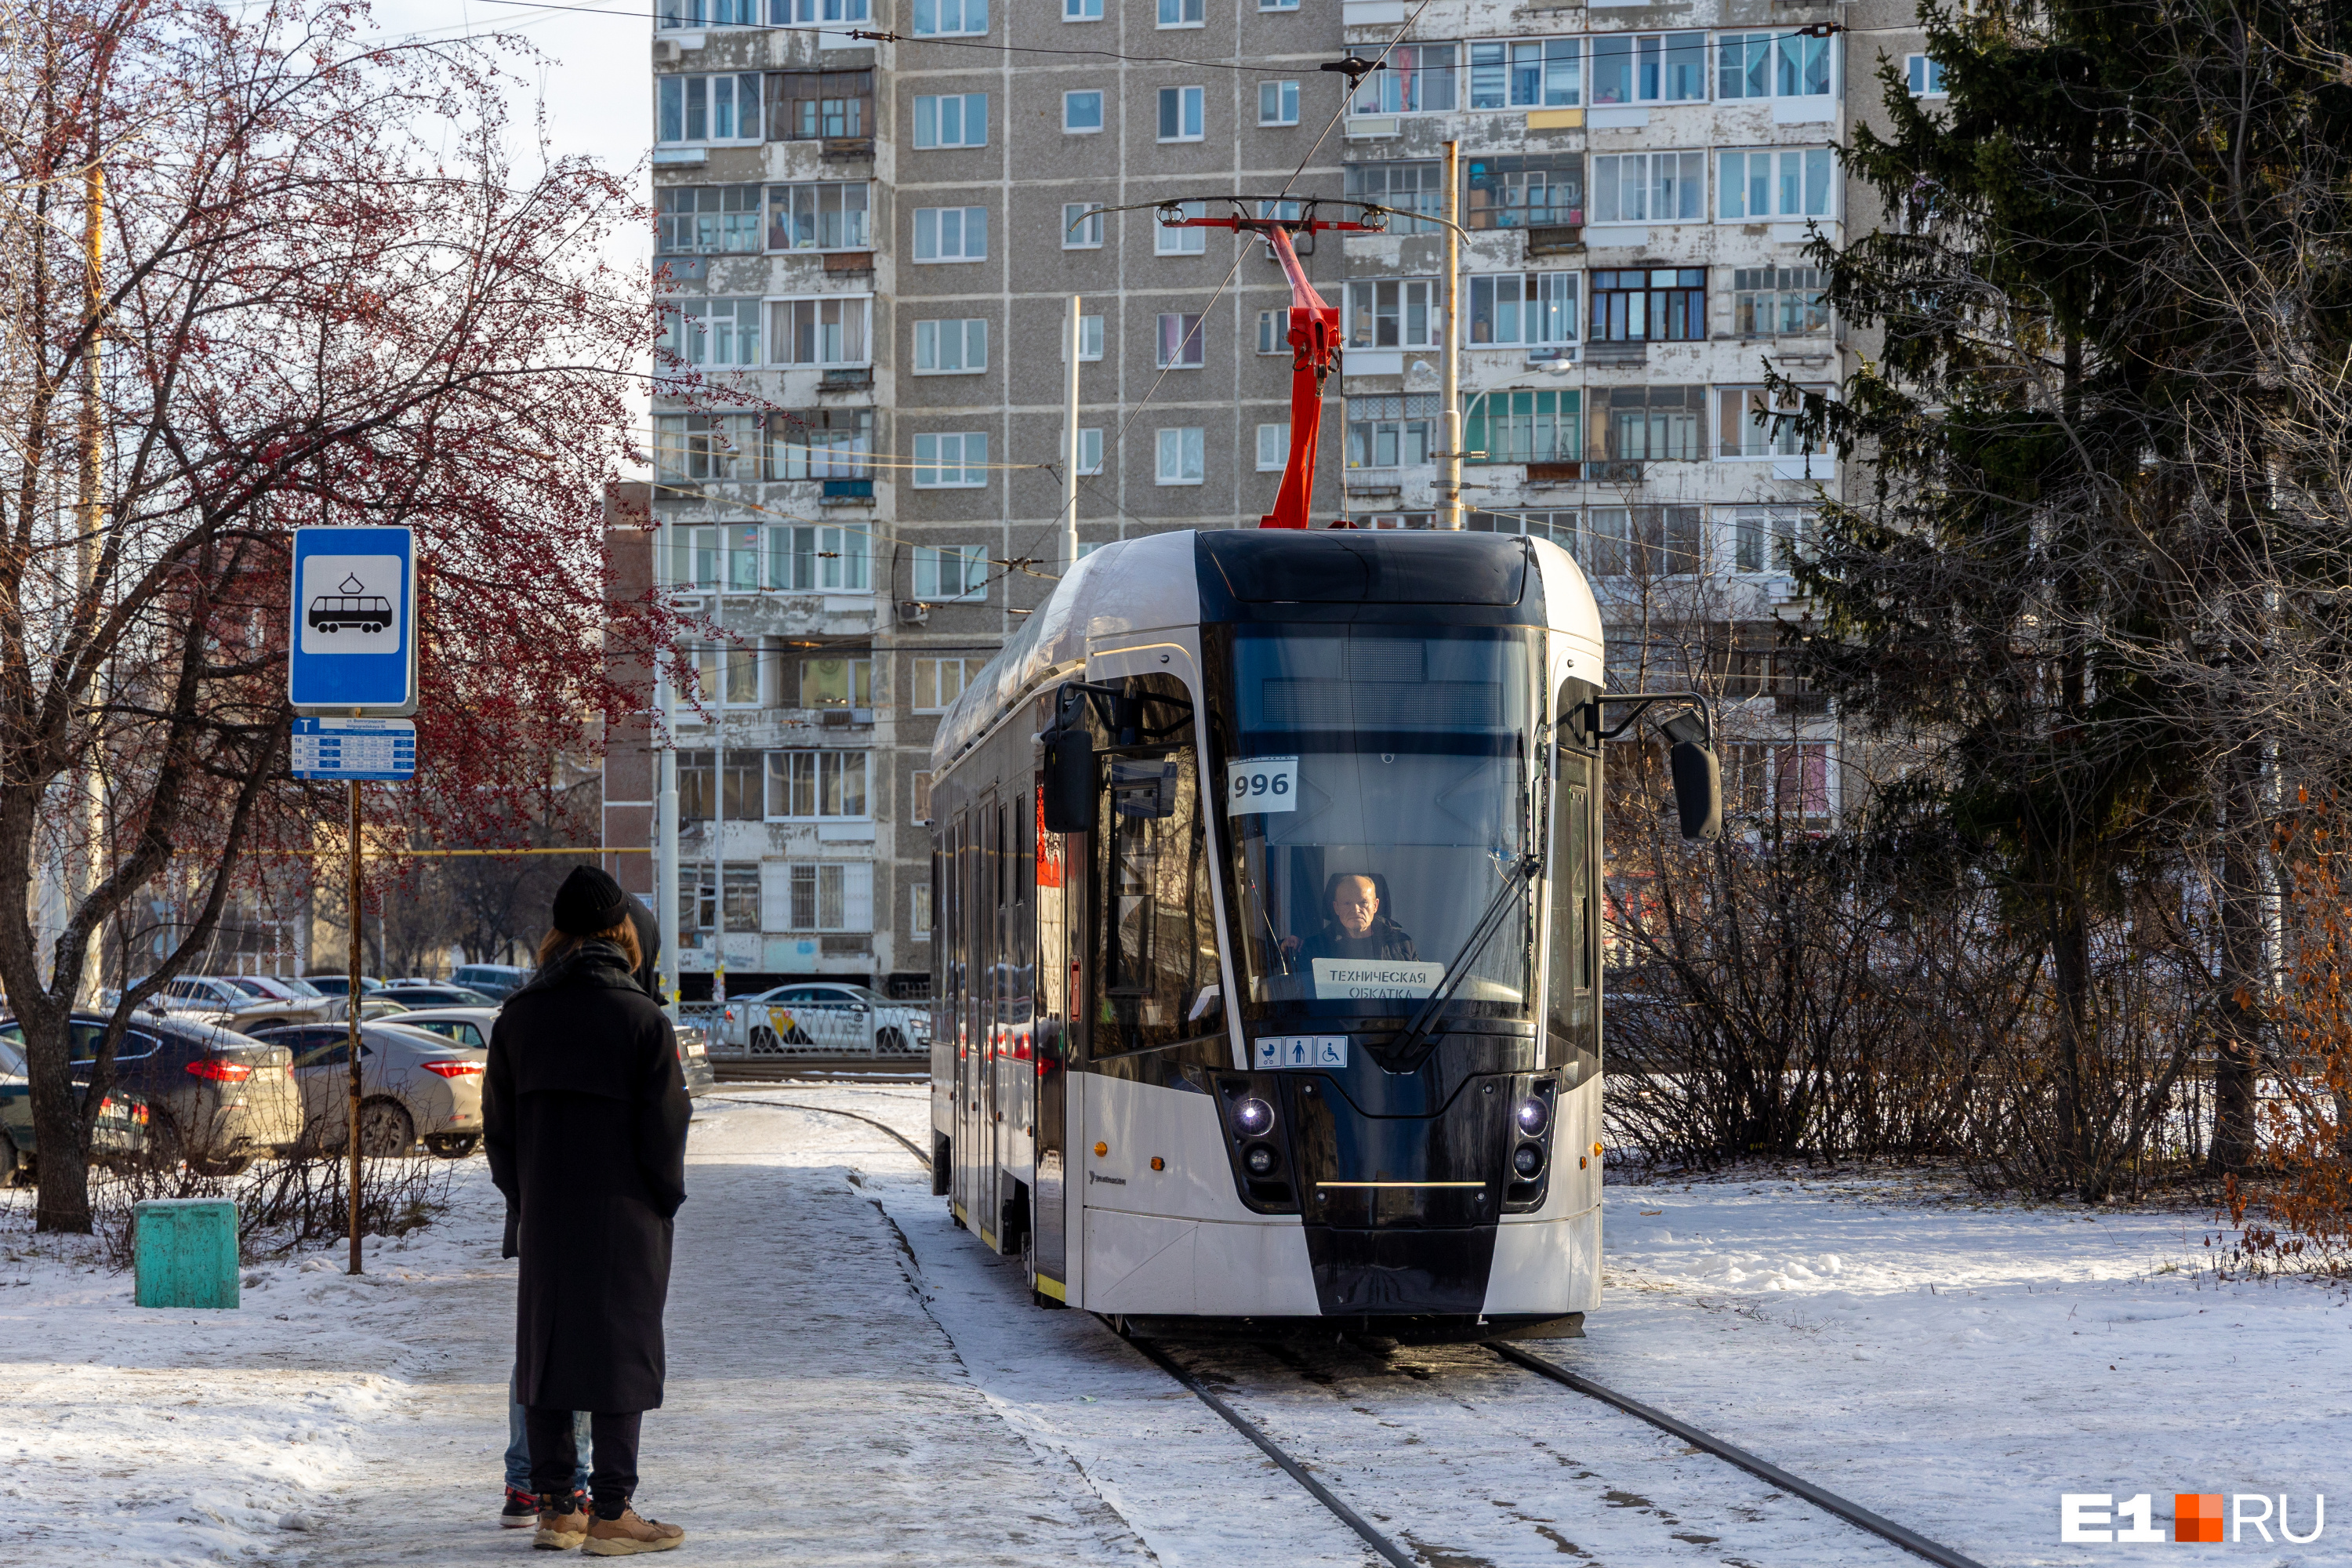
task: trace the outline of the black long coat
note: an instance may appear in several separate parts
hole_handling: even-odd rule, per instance
[[[517,1327],[517,1395],[527,1406],[625,1413],[661,1406],[665,1372],[663,1319],[672,1248],[673,1216],[684,1200],[684,1152],[690,1110],[670,1024],[629,972],[618,947],[593,941],[555,961],[508,999],[493,1030],[483,1097],[485,1142],[493,1180],[509,1202],[510,1254],[521,1258]]]

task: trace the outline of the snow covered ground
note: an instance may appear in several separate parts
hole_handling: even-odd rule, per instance
[[[2153,1493],[2162,1521],[2176,1491],[2286,1493],[2297,1531],[2309,1529],[2312,1493],[2343,1490],[2352,1415],[2352,1310],[2341,1287],[2216,1283],[2200,1215],[1983,1205],[1928,1181],[1749,1179],[1608,1187],[1609,1291],[1584,1340],[1533,1347],[1996,1566],[2177,1561],[2168,1546],[2061,1546],[2059,1492]],[[646,1423],[642,1503],[686,1525],[693,1561],[735,1563],[1351,1565],[1364,1548],[1220,1420],[1086,1314],[1032,1309],[1016,1272],[951,1226],[905,1150],[861,1122],[804,1111],[707,1103],[696,1121],[669,1314],[669,1403]],[[477,1159],[440,1225],[373,1247],[360,1279],[327,1255],[253,1268],[237,1313],[167,1313],[132,1308],[130,1279],[78,1264],[73,1245],[27,1243],[20,1208],[0,1223],[0,1563],[350,1563],[514,1561],[530,1538],[496,1528],[513,1270],[496,1258],[498,1204]],[[1356,1507],[1442,1568],[1543,1563],[1892,1564],[1914,1560],[1620,1414],[1464,1349],[1377,1351],[1338,1345],[1182,1352]],[[917,1085],[731,1086],[729,1096],[860,1110],[920,1138],[926,1093]],[[2352,1521],[2337,1520],[2317,1542],[2210,1548],[2247,1564],[2352,1563]]]

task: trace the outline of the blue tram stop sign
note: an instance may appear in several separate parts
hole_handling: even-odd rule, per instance
[[[415,614],[416,581],[414,531],[390,527],[312,527],[295,530],[290,590],[289,698],[298,713],[388,716],[412,714],[417,706]]]

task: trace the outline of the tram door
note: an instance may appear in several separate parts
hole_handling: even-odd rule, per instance
[[[971,895],[972,876],[971,819],[959,811],[948,828],[943,892],[948,903],[948,933],[951,947],[947,964],[946,1029],[952,1049],[951,1198],[958,1210],[968,1216],[975,1212],[974,1108],[978,1090],[971,999],[976,973],[977,919]]]
[[[1546,1066],[1568,1068],[1564,1087],[1572,1089],[1596,1075],[1601,1068],[1600,967],[1598,903],[1598,821],[1601,773],[1597,744],[1574,719],[1596,689],[1586,682],[1565,681],[1559,694],[1557,734],[1562,738],[1554,760],[1554,838],[1549,860],[1551,901],[1548,985]]]
[[[979,1079],[973,1144],[977,1163],[973,1201],[967,1206],[975,1226],[991,1247],[1002,1247],[1002,1226],[998,1198],[1002,1117],[1001,1065],[1004,1058],[1007,978],[1004,813],[1001,799],[992,792],[982,796],[976,812],[981,840],[974,902],[982,936],[982,965],[975,992]]]
[[[1031,1213],[1034,1268],[1041,1290],[1058,1296],[1067,1286],[1066,1128],[1070,1063],[1076,1059],[1071,1004],[1070,900],[1076,896],[1075,878],[1066,889],[1065,837],[1045,831],[1043,817],[1043,780],[1034,792],[1036,1008],[1034,1073],[1034,1158]]]

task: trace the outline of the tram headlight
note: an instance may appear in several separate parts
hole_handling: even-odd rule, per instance
[[[1514,1171],[1521,1181],[1533,1181],[1541,1173],[1545,1162],[1545,1154],[1541,1146],[1534,1143],[1522,1143],[1516,1149],[1512,1161]]]
[[[1236,1126],[1244,1136],[1255,1137],[1264,1135],[1274,1124],[1274,1109],[1264,1100],[1252,1097],[1242,1100],[1234,1108],[1234,1114]]]
[[[1250,1145],[1244,1152],[1243,1158],[1244,1166],[1253,1176],[1261,1178],[1268,1176],[1276,1170],[1279,1163],[1279,1156],[1272,1146],[1263,1143]]]
[[[1517,1122],[1524,1133],[1529,1136],[1540,1135],[1548,1124],[1549,1116],[1549,1106],[1541,1097],[1530,1097],[1521,1103],[1516,1113]]]

